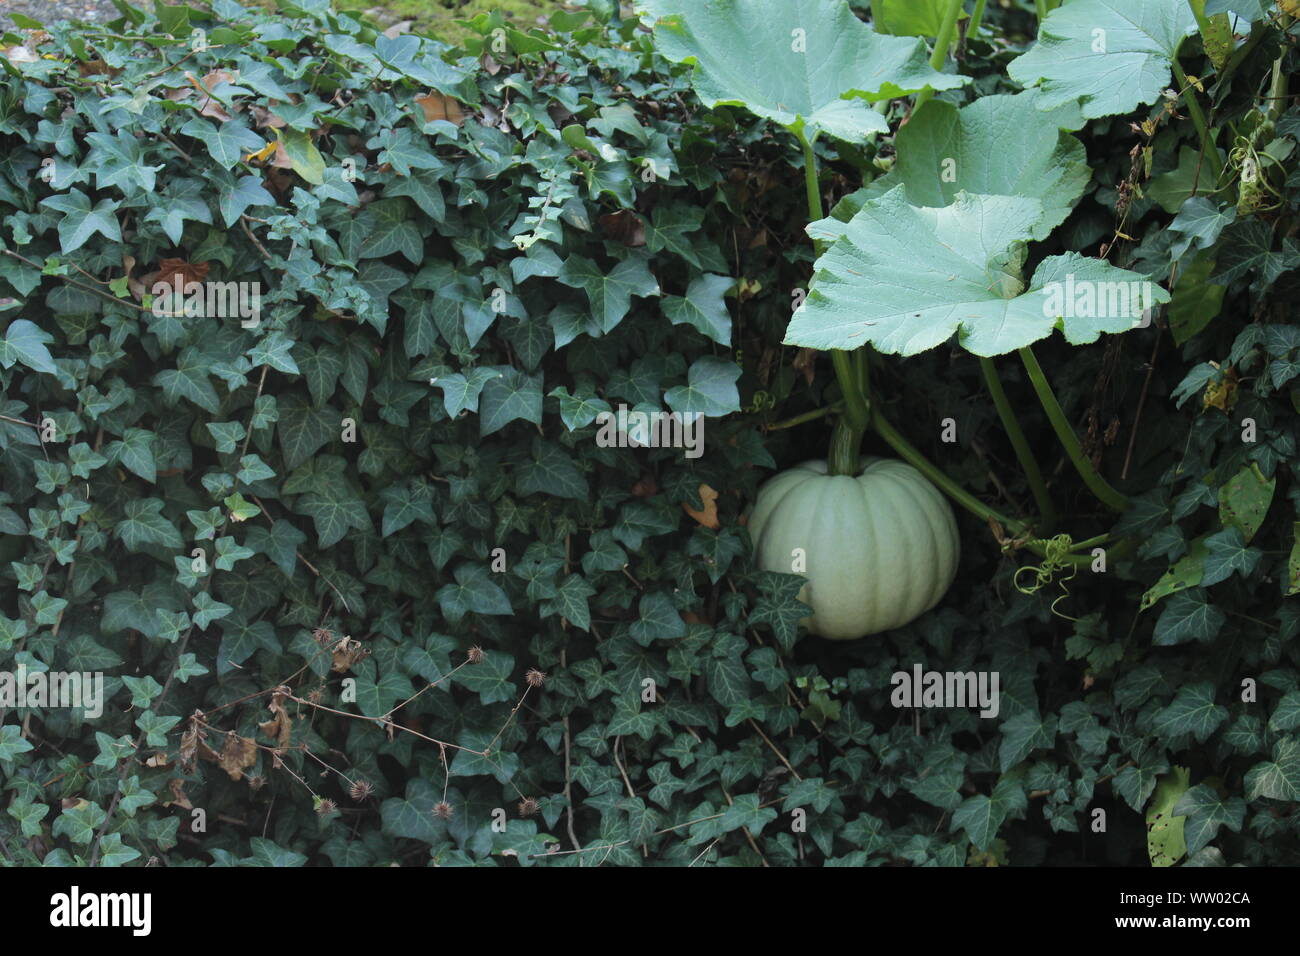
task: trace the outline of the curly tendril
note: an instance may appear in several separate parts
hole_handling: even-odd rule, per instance
[[[1043,546],[1045,555],[1041,565],[1026,565],[1018,568],[1013,578],[1013,585],[1021,594],[1032,595],[1050,583],[1059,571],[1068,568],[1070,572],[1057,580],[1062,593],[1051,603],[1050,610],[1052,614],[1067,621],[1075,622],[1079,620],[1057,610],[1059,602],[1070,596],[1065,583],[1077,574],[1077,564],[1067,559],[1074,544],[1069,534],[1060,534],[1048,539],[1032,539],[1029,543]],[[1034,582],[1028,585],[1022,584],[1020,579],[1023,572],[1033,572]]]

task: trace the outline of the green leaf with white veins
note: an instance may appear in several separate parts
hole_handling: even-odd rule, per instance
[[[674,325],[688,324],[710,339],[723,345],[731,345],[732,321],[724,297],[726,292],[735,284],[735,280],[727,276],[705,274],[692,280],[684,297],[664,296],[661,305],[664,313]]]
[[[1169,299],[1168,293],[1141,276],[1074,253],[1044,259],[1027,290],[1008,298],[1000,293],[1020,290],[1015,267],[1043,214],[1039,200],[1014,197],[959,194],[952,205],[942,208],[910,206],[901,186],[866,204],[848,224],[825,220],[808,227],[814,238],[838,237],[819,260],[811,292],[791,320],[784,343],[820,349],[855,349],[867,341],[883,352],[910,356],[940,345],[956,333],[961,347],[979,356],[995,356],[1032,344],[1059,327],[1072,345],[1094,342],[1102,332],[1121,332],[1134,327],[1144,308]]]
[[[592,315],[599,324],[602,332],[609,333],[622,321],[630,308],[632,296],[647,297],[660,295],[659,284],[649,269],[644,258],[635,257],[622,260],[606,275],[595,262],[579,255],[571,255],[556,278],[567,286],[584,289],[590,302]]]
[[[57,374],[57,369],[45,344],[54,341],[53,337],[35,324],[25,319],[15,319],[10,323],[0,344],[0,367],[9,369],[18,361],[35,371],[50,374]]]
[[[62,252],[66,254],[78,249],[97,232],[116,243],[123,239],[114,213],[119,204],[104,198],[92,208],[88,197],[76,188],[67,193],[54,195],[43,200],[43,206],[65,213],[57,226]]]
[[[1300,800],[1300,740],[1292,736],[1283,736],[1273,744],[1273,760],[1257,764],[1245,774],[1244,782],[1247,799],[1252,801],[1260,797],[1290,801]]]
[[[897,132],[897,162],[887,175],[878,179],[860,193],[865,200],[883,195],[899,184],[905,185],[907,198],[913,205],[942,207],[952,203],[960,192],[1037,199],[1043,203],[1043,215],[1034,228],[1034,239],[1043,239],[1065,219],[1092,177],[1083,144],[1067,131],[1082,128],[1084,121],[1077,106],[1072,103],[1046,114],[1039,109],[1040,91],[1030,90],[1014,95],[988,95],[960,109],[953,104],[933,99]]]
[[[739,410],[739,395],[736,383],[741,373],[739,367],[729,360],[707,356],[694,361],[688,373],[688,384],[671,389],[665,393],[665,401],[675,413],[700,413],[707,416],[720,417]]]
[[[193,118],[179,132],[205,142],[212,159],[224,169],[230,169],[238,163],[244,153],[256,152],[266,145],[260,136],[236,121],[230,121],[214,125],[201,118]]]
[[[541,423],[543,400],[541,389],[542,374],[531,376],[512,368],[507,369],[485,383],[480,402],[480,437],[484,437],[499,430],[511,421],[522,419],[537,425]]]
[[[1228,718],[1227,708],[1215,703],[1215,685],[1207,681],[1184,686],[1169,705],[1155,714],[1153,729],[1162,736],[1169,737],[1190,732],[1198,743],[1204,743],[1215,730]]]
[[[496,368],[481,366],[468,370],[468,375],[460,373],[451,373],[431,379],[430,384],[442,390],[445,410],[450,417],[454,418],[463,410],[477,412],[480,393],[487,382],[501,374]]]
[[[957,88],[967,82],[964,77],[940,73],[929,66],[926,46],[918,39],[880,35],[857,17],[843,0],[701,0],[687,4],[665,0],[641,0],[638,5],[659,18],[654,30],[658,49],[669,60],[694,64],[693,85],[706,106],[737,105],[810,138],[821,132],[852,142],[889,129],[884,117],[867,104],[931,88],[941,90]]]
[[[1171,82],[1171,65],[1181,40],[1198,29],[1189,5],[1181,0],[1075,0],[1052,11],[1040,26],[1040,38],[1028,52],[1012,61],[1007,68],[1012,79],[1026,86],[1040,85],[1044,95],[1039,108],[1049,109],[1080,99],[1085,118],[1131,113],[1138,106],[1155,102]]]

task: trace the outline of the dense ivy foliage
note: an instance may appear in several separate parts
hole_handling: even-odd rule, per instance
[[[128,7],[102,29],[20,23],[0,58],[0,655],[4,671],[105,672],[103,711],[0,704],[0,861],[57,865],[519,864],[942,865],[1300,861],[1300,690],[1296,638],[1300,334],[1293,334],[1300,115],[1284,98],[1296,34],[1289,15],[1257,0],[1192,4],[1214,32],[1140,66],[1143,77],[1188,71],[1180,90],[1081,90],[1088,77],[1052,74],[1104,3],[1071,0],[1037,47],[1033,6],[990,9],[915,117],[915,87],[884,88],[866,110],[830,109],[827,135],[806,151],[771,118],[719,97],[644,23],[607,4],[555,15],[547,32],[480,15],[459,49],[420,35],[389,36],[323,2],[282,3],[275,14],[219,0],[210,6]],[[923,157],[939,113],[964,129],[935,149],[983,185],[1021,177],[1017,202],[1036,204],[1031,263],[1081,252],[1160,284],[1173,298],[1143,329],[1041,342],[1041,360],[1090,460],[1133,504],[1116,522],[1060,460],[1043,458],[1047,483],[1076,539],[1107,534],[1104,560],[1063,572],[1009,533],[963,513],[959,579],[937,609],[889,634],[835,646],[800,631],[799,577],[753,569],[743,515],[771,470],[823,454],[840,391],[824,354],[780,344],[815,271],[803,170],[814,157],[831,214],[818,238],[882,203],[964,204]],[[1020,517],[1032,500],[971,355],[951,342],[908,357],[871,356],[873,390],[898,429],[969,491]],[[890,675],[914,668],[999,673],[1001,712],[893,707]],[[702,456],[599,442],[601,414],[617,407],[704,415]],[[258,284],[259,315],[157,306],[189,282]],[[880,5],[892,33],[915,36],[909,76],[920,78],[946,2]],[[1053,425],[1007,362],[1006,384],[1034,447],[1047,448]],[[1183,817],[1184,846],[1149,840],[1143,818],[1157,795]],[[1004,122],[979,104],[1025,87],[1014,109],[1054,110],[1052,122]],[[1146,0],[1173,31],[1186,4]],[[692,6],[655,1],[663,16]]]

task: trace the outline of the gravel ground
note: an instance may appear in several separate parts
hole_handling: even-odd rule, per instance
[[[115,19],[120,15],[110,0],[0,0],[0,28],[13,29],[13,22],[9,14],[18,13],[47,24],[62,20],[79,20],[100,23]]]

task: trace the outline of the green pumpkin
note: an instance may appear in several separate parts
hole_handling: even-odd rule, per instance
[[[900,460],[867,459],[859,477],[828,475],[826,461],[809,461],[776,475],[761,487],[748,525],[759,566],[764,570],[801,573],[809,580],[799,597],[814,610],[804,623],[811,632],[832,640],[849,640],[903,626],[935,606],[951,584],[956,572],[960,546],[954,514],[946,499],[918,470]]]

